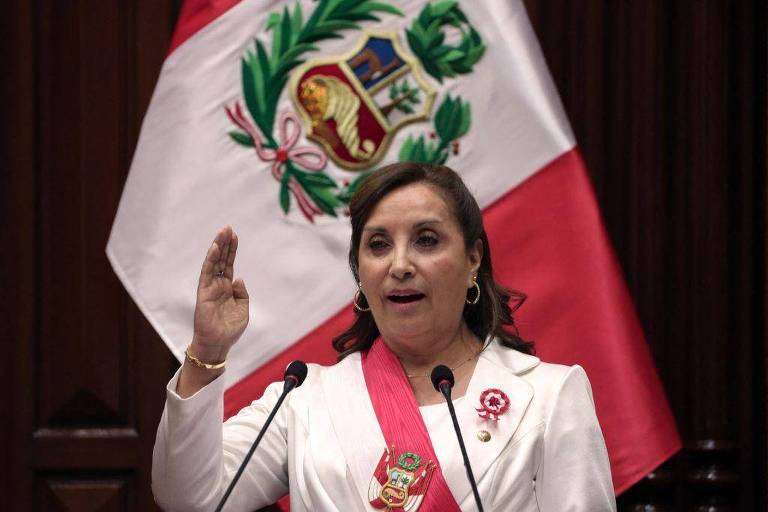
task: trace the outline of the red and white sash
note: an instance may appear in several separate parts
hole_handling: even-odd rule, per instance
[[[414,395],[404,371],[396,356],[379,337],[369,350],[362,354],[362,370],[371,401],[388,449],[395,446],[394,456],[408,452],[418,454],[421,458],[423,467],[431,461],[436,465],[421,502],[418,508],[420,512],[459,512],[460,508],[444,479],[437,457]],[[372,472],[382,470],[380,468],[371,468]],[[401,506],[391,510],[403,510]]]

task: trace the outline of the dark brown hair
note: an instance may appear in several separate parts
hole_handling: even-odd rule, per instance
[[[409,162],[401,162],[386,166],[371,174],[358,188],[350,202],[350,214],[352,230],[349,258],[349,263],[356,282],[359,280],[358,269],[358,256],[363,228],[376,205],[392,191],[412,183],[426,183],[434,187],[441,193],[454,214],[462,231],[466,249],[470,250],[478,239],[482,242],[483,251],[477,277],[481,292],[478,303],[465,305],[463,315],[469,328],[482,343],[490,335],[495,336],[503,345],[527,354],[533,354],[533,343],[525,341],[519,337],[512,315],[522,304],[526,297],[523,293],[508,290],[494,280],[489,246],[478,204],[457,173],[443,165]],[[355,310],[356,318],[352,325],[333,340],[332,344],[341,359],[353,352],[369,348],[380,333],[371,313]],[[475,289],[467,291],[474,298]],[[511,332],[507,330],[504,326],[510,326]],[[514,302],[510,308],[510,298]]]

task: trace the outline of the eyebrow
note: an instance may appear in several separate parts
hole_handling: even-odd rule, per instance
[[[413,225],[411,229],[417,229],[425,226],[437,224],[442,224],[444,221],[437,219],[430,219],[421,221]],[[382,226],[370,226],[363,229],[364,232],[387,232],[386,228]]]

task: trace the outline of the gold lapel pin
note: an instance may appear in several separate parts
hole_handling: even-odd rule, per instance
[[[477,433],[477,438],[482,442],[487,442],[491,439],[491,435],[488,431],[484,430],[479,430]]]

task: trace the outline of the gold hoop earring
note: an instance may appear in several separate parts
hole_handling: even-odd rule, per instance
[[[361,295],[364,296],[363,292],[362,291],[362,285],[359,281],[358,285],[358,289],[354,296],[353,301],[354,308],[361,312],[366,312],[370,311],[370,306],[366,307],[368,308],[363,308],[358,305],[358,299]]]
[[[477,282],[477,277],[473,275],[473,287],[477,289],[476,297],[471,301],[467,299],[465,299],[466,304],[474,305],[478,302],[480,298],[481,292],[480,288]]]

